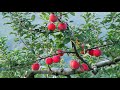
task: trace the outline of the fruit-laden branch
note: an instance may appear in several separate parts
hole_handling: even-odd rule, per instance
[[[86,54],[88,50],[97,49],[95,48],[105,47],[110,45],[114,45],[119,43],[119,41],[114,41],[111,43],[99,46],[94,47],[86,50],[85,52]]]
[[[26,76],[25,78],[34,78],[34,75],[39,74],[46,74],[57,75],[55,74],[59,75],[63,75],[66,76],[74,74],[79,74],[84,72],[80,69],[80,68],[75,71],[75,72],[70,68],[63,68],[65,69],[57,68],[51,68],[52,72],[48,69],[44,70],[34,71],[29,72]],[[98,68],[103,67],[108,65],[109,66],[113,64],[115,64],[120,61],[120,57],[115,58],[112,62],[112,60],[107,60],[99,62],[94,65],[95,66]],[[94,71],[94,67],[92,67],[93,69]],[[91,71],[91,70],[90,69],[90,71]]]
[[[80,60],[88,65],[89,69],[93,70],[92,69],[91,66],[79,55],[77,51],[76,46],[72,40],[71,39],[72,45],[72,46],[74,49],[76,55]]]

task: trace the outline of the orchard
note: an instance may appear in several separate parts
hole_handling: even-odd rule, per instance
[[[9,33],[15,36],[14,42],[18,43],[20,42],[24,45],[19,49],[8,50],[9,46],[6,45],[7,39],[6,37],[0,37],[0,68],[5,69],[0,71],[0,77],[11,78],[119,78],[120,76],[120,62],[119,64],[120,58],[120,21],[119,16],[120,18],[120,12],[109,12],[103,19],[96,16],[96,13],[90,12],[81,12],[78,18],[79,22],[83,21],[85,22],[79,25],[74,24],[75,21],[70,20],[70,17],[75,17],[76,12],[2,12],[3,18],[10,20],[4,24],[9,25],[13,30]],[[35,24],[34,22],[37,16],[38,15],[41,20],[42,24]],[[100,35],[105,31],[103,30],[107,31],[104,35]],[[19,48],[19,43],[18,46]]]

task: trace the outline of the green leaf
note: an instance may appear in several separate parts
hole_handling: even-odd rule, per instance
[[[65,44],[69,43],[70,42],[70,38],[65,38],[63,42]]]
[[[67,18],[68,18],[68,14],[63,15]]]
[[[42,49],[41,51],[40,49],[39,54],[43,54],[44,53]]]
[[[75,13],[74,12],[70,12],[71,15],[75,16]]]
[[[37,43],[36,46],[37,50],[38,49],[41,47],[40,43]]]
[[[15,38],[14,40],[15,42],[19,41],[19,38]]]
[[[64,47],[64,44],[61,44],[57,47],[60,48]]]
[[[6,22],[8,23],[4,23],[4,25],[7,24],[12,24],[12,22]]]
[[[75,22],[73,21],[68,21],[71,22]]]
[[[35,15],[32,15],[31,20],[35,20]]]

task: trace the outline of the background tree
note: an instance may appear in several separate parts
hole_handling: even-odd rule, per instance
[[[81,26],[76,26],[71,23],[74,21],[69,21],[69,15],[74,16],[75,16],[75,12],[43,12],[37,13],[43,21],[43,24],[34,24],[33,21],[35,20],[36,16],[36,12],[3,12],[3,17],[6,18],[10,19],[10,22],[5,23],[8,24],[13,28],[13,32],[9,33],[16,35],[15,42],[22,42],[24,45],[21,49],[8,51],[8,46],[6,46],[6,38],[4,37],[0,38],[0,52],[1,50],[0,57],[1,62],[0,66],[5,70],[2,70],[0,76],[10,78],[14,77],[18,78],[18,77],[22,78],[25,77],[31,78],[30,77],[40,78],[38,77],[45,78],[67,78],[65,77],[71,78],[69,77],[76,78],[88,78],[95,77],[93,78],[102,77],[118,77],[120,76],[119,69],[120,69],[119,64],[115,63],[120,60],[119,58],[120,52],[120,35],[119,24],[120,20],[119,19],[120,13],[114,12],[109,13],[111,14],[106,15],[102,21],[98,21],[102,18],[97,18],[95,13],[86,12],[84,13],[80,16],[84,19],[85,23],[80,25]],[[63,56],[60,56],[60,61],[61,62],[49,64],[51,65],[46,64],[46,58],[51,57],[58,55],[57,49],[58,50],[62,50],[65,56],[72,56],[72,60],[76,60],[75,64],[70,63],[70,59],[69,62],[65,62]],[[31,69],[31,65],[37,61],[38,62],[40,66],[39,70],[32,71]],[[104,35],[106,36],[100,37],[101,32],[102,34],[102,29],[106,29],[108,34]],[[90,70],[85,70],[82,65],[83,63],[86,64],[89,69]],[[111,64],[115,64],[116,65],[111,65]],[[89,51],[94,50],[91,52]],[[58,58],[57,59],[59,62]]]

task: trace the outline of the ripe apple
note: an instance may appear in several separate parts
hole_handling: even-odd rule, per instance
[[[84,71],[88,71],[89,69],[88,65],[84,63],[83,62],[82,66],[84,70]]]
[[[57,50],[56,53],[61,56],[65,55],[64,54],[64,51],[60,50]]]
[[[51,13],[49,19],[51,22],[56,22],[58,20],[57,16],[54,15],[56,14]]]
[[[93,56],[94,54],[94,50],[92,49],[88,51],[89,55]]]
[[[49,57],[45,59],[45,63],[49,65],[51,65],[53,63],[53,59],[50,57]]]
[[[48,24],[48,30],[53,31],[54,31],[56,27],[53,23],[49,23],[51,24]]]
[[[54,63],[56,63],[60,62],[60,58],[61,60],[60,55],[56,55],[52,57]]]
[[[61,31],[68,29],[67,28],[67,24],[65,23],[60,22],[58,25],[58,29]]]
[[[41,65],[37,62],[35,63],[33,63],[31,67],[33,71],[34,70],[39,70],[40,66]]]
[[[70,67],[73,69],[78,69],[80,66],[79,62],[78,62],[75,60],[71,60],[70,63]]]
[[[101,54],[101,50],[99,49],[95,49],[93,53],[95,55],[93,56],[99,57]]]

